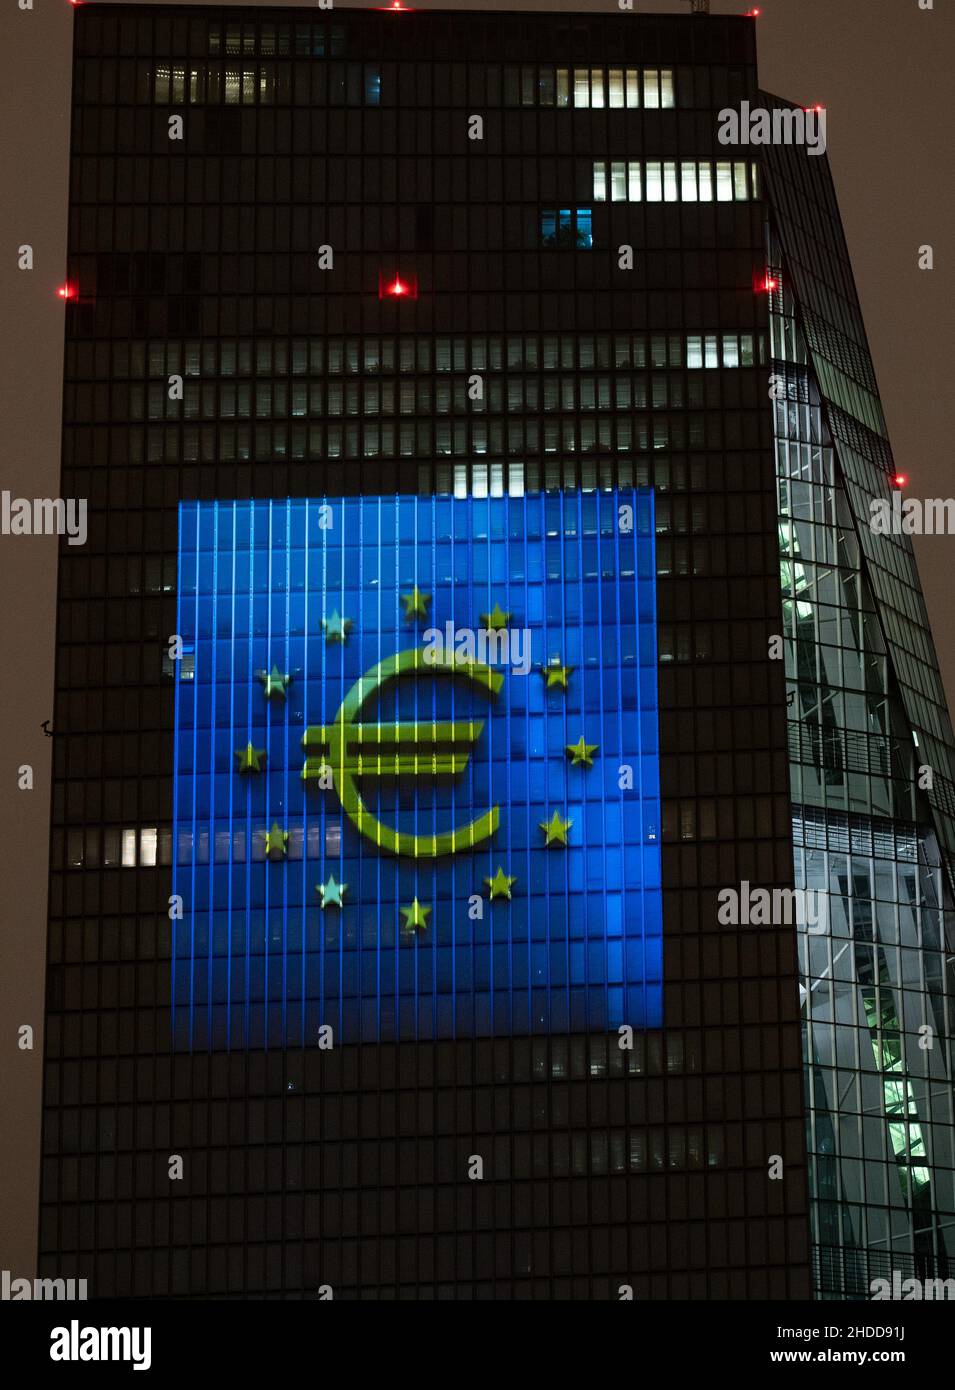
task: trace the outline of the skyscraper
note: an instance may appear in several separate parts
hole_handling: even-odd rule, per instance
[[[85,1277],[95,1295],[447,1298],[864,1296],[870,1278],[896,1268],[943,1272],[955,1207],[947,1036],[951,733],[908,543],[867,530],[868,500],[891,490],[894,472],[825,160],[797,146],[729,148],[718,141],[719,113],[759,96],[753,22],[737,18],[88,6],[76,18],[62,495],[89,498],[89,542],[60,554],[40,1274]],[[721,913],[725,892],[776,894],[784,917]],[[791,912],[795,887],[824,892],[823,923]]]

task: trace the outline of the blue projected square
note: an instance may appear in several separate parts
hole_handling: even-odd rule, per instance
[[[177,630],[191,659],[179,662],[176,696],[173,890],[182,913],[173,923],[172,1028],[177,1048],[215,1049],[601,1031],[662,1025],[662,927],[654,528],[652,491],[465,499],[412,496],[181,504]]]

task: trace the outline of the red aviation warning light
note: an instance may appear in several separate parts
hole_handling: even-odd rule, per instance
[[[75,286],[67,282],[57,289],[57,296],[64,300],[73,300],[77,298],[77,292]]]
[[[379,299],[389,298],[417,300],[418,295],[417,276],[402,276],[397,273],[391,274],[379,273]]]
[[[766,271],[762,278],[758,279],[755,287],[758,292],[767,293],[771,293],[778,289],[780,284],[779,277],[770,271]]]
[[[904,488],[909,483],[908,475],[903,473],[896,473],[892,479],[893,486],[898,489]]]

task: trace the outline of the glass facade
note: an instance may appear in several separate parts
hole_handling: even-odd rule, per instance
[[[753,24],[744,18],[87,6],[76,9],[62,490],[89,499],[89,543],[60,556],[39,1272],[88,1278],[91,1296],[311,1298],[325,1284],[340,1298],[801,1298],[811,1286],[797,931],[720,923],[716,896],[729,883],[793,887],[793,822],[785,671],[765,653],[782,620],[767,296],[764,182],[748,161],[723,174],[716,113],[757,93]],[[387,723],[484,725],[465,767],[452,738],[425,807],[398,785],[376,791],[375,824],[423,836],[450,832],[499,807],[497,838],[521,864],[483,849],[424,870],[363,833],[320,778],[329,724],[365,671],[411,646],[403,599],[417,590],[456,625],[499,607],[530,629],[534,669],[490,697],[442,688],[440,705],[391,710]],[[291,545],[298,516],[330,502],[355,519],[385,509],[416,527],[403,568],[380,531],[355,543],[353,561],[380,582],[281,588],[321,547]],[[859,1026],[876,1087],[894,1087],[897,1131],[909,1106],[875,965]],[[260,551],[227,527],[269,513],[292,528]],[[659,862],[660,920],[629,916],[639,864],[648,908]],[[461,958],[444,914],[475,890],[485,918],[459,921]],[[654,841],[619,770],[634,761],[645,810],[660,802]],[[213,922],[196,925],[191,875],[205,874]],[[618,168],[640,170],[641,198],[612,196]],[[496,984],[527,1003],[499,1032]],[[649,759],[647,671],[655,677],[658,753]],[[902,1166],[913,1184],[924,1166],[913,1135]],[[538,971],[551,980],[542,1024],[535,1007]],[[321,1038],[329,1001],[343,1035]],[[619,508],[633,498],[636,531],[624,532]],[[490,899],[498,868],[517,882]],[[311,758],[319,785],[299,785]]]
[[[826,895],[828,932],[801,931],[800,952],[816,1292],[823,1298],[868,1298],[875,1277],[950,1277],[955,1249],[955,1122],[950,1041],[953,1015],[951,833],[952,736],[909,537],[875,536],[869,525],[871,498],[892,496],[894,470],[827,163],[778,147],[767,152],[772,215],[767,244],[769,266],[779,269],[771,306],[779,523],[797,884]]]

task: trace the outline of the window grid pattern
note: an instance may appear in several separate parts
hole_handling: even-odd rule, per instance
[[[602,68],[505,65],[504,71],[504,106],[534,106],[585,109],[673,109],[676,105],[674,71],[670,69],[627,67]]]
[[[272,63],[244,66],[198,62],[193,64],[161,65],[141,73],[141,99],[163,105],[268,105],[283,106],[311,103],[333,106],[379,106],[381,99],[381,71],[379,65],[331,62],[325,66],[296,74],[290,64]]]
[[[593,197],[595,202],[742,202],[761,198],[758,163],[749,161],[673,160],[642,160],[610,161],[598,160],[593,163]]]
[[[955,781],[955,740],[921,592],[910,535],[874,535],[868,523],[873,500],[888,501],[893,491],[884,467],[891,455],[881,423],[881,407],[868,390],[874,375],[841,227],[832,179],[825,159],[815,171],[784,147],[767,147],[766,164],[778,213],[774,233],[778,243],[775,253],[786,257],[788,277],[798,293],[801,313],[807,314],[808,346],[826,417],[833,432],[840,470],[902,703],[906,736],[918,737],[921,760],[941,773],[941,788]],[[947,810],[945,794],[929,787],[926,796],[948,870],[950,889],[955,893],[955,822]]]
[[[625,1280],[638,1298],[804,1297],[809,1286],[795,942],[713,929],[706,904],[726,878],[792,883],[785,717],[764,656],[780,608],[769,407],[760,370],[687,369],[685,338],[766,333],[766,299],[752,294],[752,267],[764,264],[760,216],[753,202],[707,218],[679,203],[645,217],[630,276],[603,252],[555,254],[539,246],[539,210],[590,204],[593,160],[633,155],[701,158],[697,126],[665,108],[504,107],[504,66],[673,71],[675,102],[714,130],[716,113],[754,91],[754,26],[737,18],[356,11],[334,14],[118,6],[77,8],[69,272],[80,296],[66,306],[68,359],[62,492],[90,499],[90,543],[61,557],[52,823],[63,853],[51,868],[41,1273],[88,1278],[96,1296],[312,1298],[321,1283],[348,1298],[616,1298]],[[635,1035],[632,1052],[600,1034],[171,1054],[169,866],[64,867],[74,830],[143,831],[172,825],[173,686],[166,653],[175,626],[178,503],[338,496],[569,497],[611,487],[653,486],[658,504],[659,632],[677,656],[659,667],[663,840],[667,1030]],[[448,338],[559,339],[559,366],[502,369],[528,377],[663,375],[666,429],[647,452],[348,457],[298,457],[271,432],[310,423],[303,419],[129,421],[115,393],[161,380],[113,368],[137,343],[201,344],[199,385],[273,385],[312,384],[275,366],[284,345]],[[148,74],[202,65],[242,71],[291,65],[291,101],[233,103],[156,105]],[[323,103],[333,63],[381,69],[379,107]],[[202,355],[219,342],[272,346],[272,371],[222,382]],[[483,149],[448,147],[453,115],[487,112]],[[180,1151],[205,1185],[171,1200],[165,1158]],[[414,305],[377,300],[380,271],[418,277]],[[645,362],[598,356],[617,336],[647,339]],[[767,1197],[764,1154],[784,1153],[788,1178]],[[641,214],[593,205],[595,235]],[[186,113],[188,157],[167,138],[167,116]],[[468,1154],[486,1156],[486,1182],[464,1186]],[[316,246],[343,248],[332,278],[317,267]],[[628,412],[576,409],[569,422],[610,421]],[[325,374],[319,383],[365,386],[372,373]],[[666,1211],[667,1259],[659,1261],[653,1214]],[[691,401],[702,383],[706,408],[672,406],[675,390]],[[422,384],[468,371],[421,368]],[[399,425],[459,423],[419,413]],[[707,417],[691,449],[688,415]],[[533,425],[526,408],[498,418]],[[389,374],[417,385],[418,367]]]
[[[955,1256],[955,1120],[948,1039],[953,1026],[952,902],[923,793],[918,793],[918,756],[896,693],[870,580],[821,406],[820,385],[810,370],[808,401],[775,404],[781,566],[789,715],[796,886],[822,894],[825,931],[799,930],[804,1011],[813,1233],[819,1296],[840,1298],[847,1287],[832,1254],[841,1247],[915,1263],[925,1271],[947,1273]],[[808,361],[792,295],[786,285],[771,320],[775,373]],[[928,1050],[923,1045],[926,1027],[941,1043]]]
[[[184,421],[181,439],[150,431],[150,457],[168,457],[170,447],[193,459],[213,443],[222,457],[250,457],[252,451],[296,458],[477,455],[629,452],[701,445],[726,423],[713,409],[720,396],[694,374],[700,370],[748,368],[766,361],[766,334],[725,333],[630,335],[493,339],[341,340],[282,343],[233,343],[139,344],[94,366],[99,375],[109,371],[114,384],[110,412],[116,420]],[[71,411],[76,422],[92,417],[96,387],[69,388]],[[291,421],[287,426],[229,427],[235,421]],[[119,386],[121,379],[146,372],[155,384]],[[183,376],[182,396],[169,394],[168,378]],[[635,366],[668,365],[687,371],[634,371]],[[219,430],[188,424],[198,420],[220,420]],[[590,375],[594,365],[609,367],[614,374]],[[685,419],[659,412],[696,411]],[[633,410],[656,413],[631,416]]]

